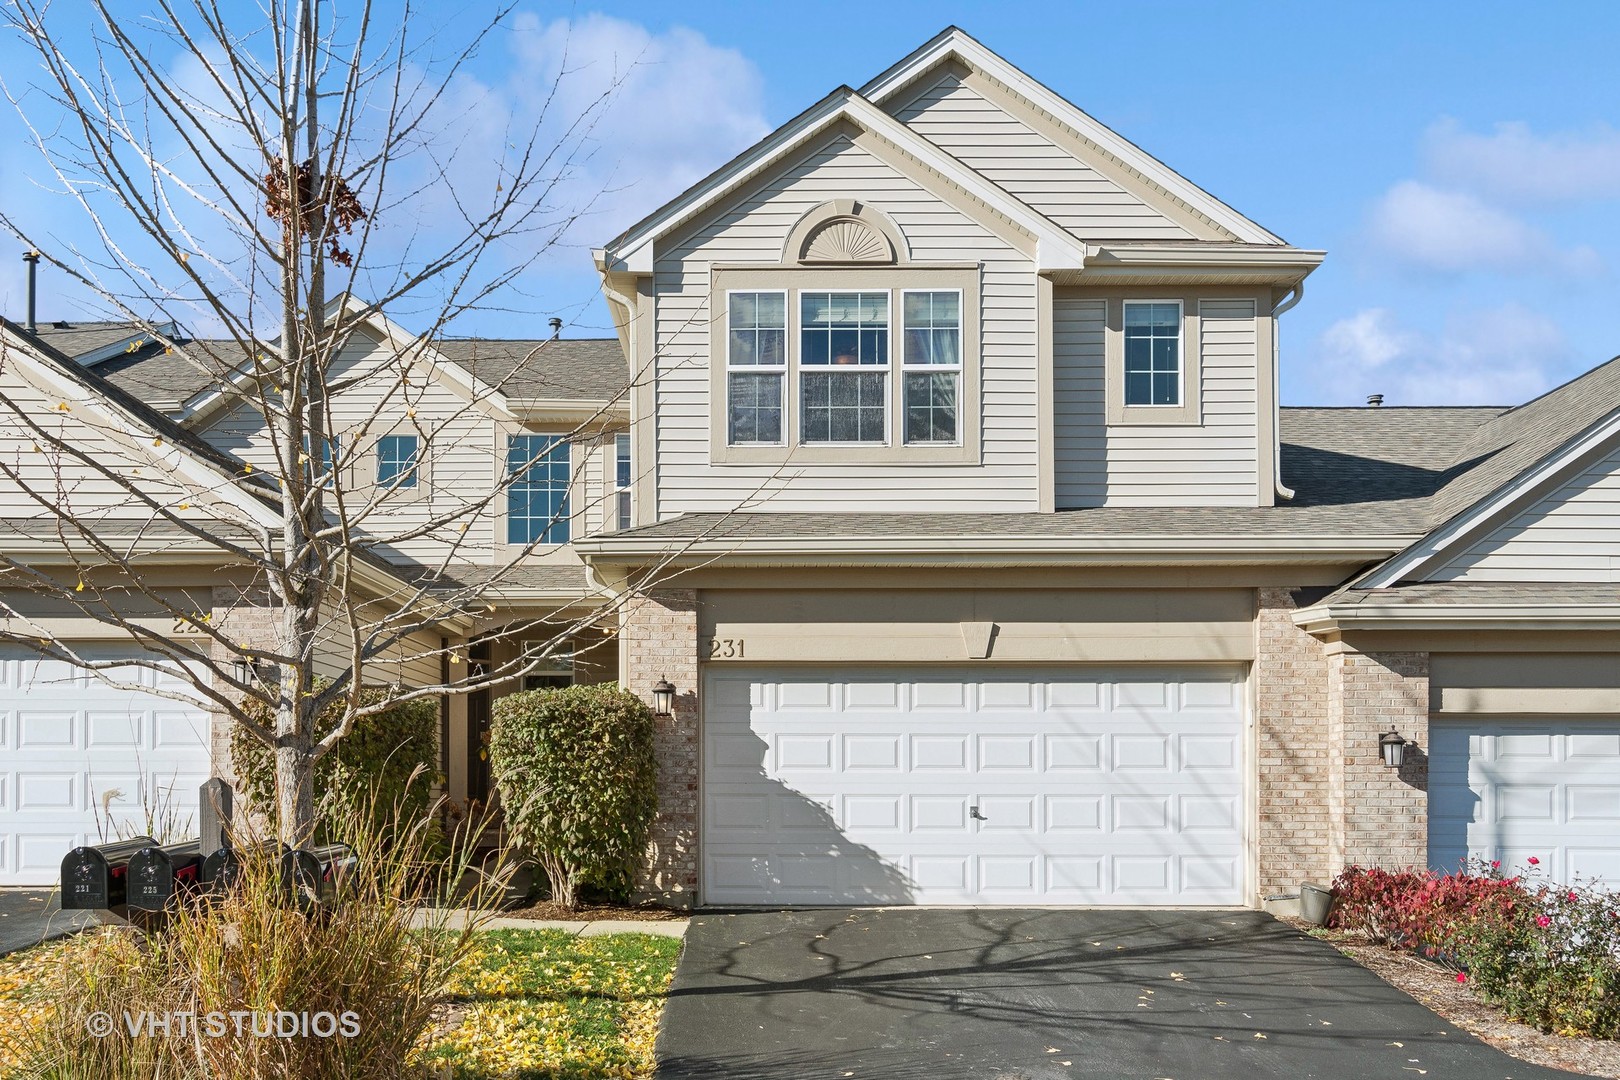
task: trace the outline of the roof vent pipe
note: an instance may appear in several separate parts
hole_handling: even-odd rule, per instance
[[[1382,406],[1384,399],[1383,394],[1370,394],[1366,399],[1368,407],[1378,407]]]
[[[563,320],[559,317],[553,317],[549,318],[549,323],[552,333],[552,337],[555,339],[560,337],[561,330],[563,326]]]
[[[37,267],[41,254],[35,249],[24,253],[22,257],[27,266],[26,305],[26,320],[25,329],[30,333],[37,333],[36,316],[36,293]]]

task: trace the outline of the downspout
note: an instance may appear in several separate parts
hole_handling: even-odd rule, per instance
[[[1297,493],[1283,484],[1281,466],[1280,387],[1280,334],[1276,325],[1277,319],[1298,303],[1302,298],[1304,289],[1302,281],[1293,286],[1289,293],[1273,307],[1271,313],[1274,323],[1272,332],[1273,354],[1272,374],[1273,378],[1273,429],[1275,436],[1273,444],[1274,468],[1273,476],[1276,494],[1284,500],[1292,500]]]

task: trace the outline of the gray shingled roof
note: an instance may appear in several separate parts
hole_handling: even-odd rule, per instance
[[[506,567],[454,564],[441,571],[435,568],[418,578],[436,591],[488,586],[493,596],[535,592],[586,595],[589,591],[584,565],[542,564]]]
[[[1510,606],[1620,604],[1620,584],[1576,582],[1432,582],[1405,584],[1389,588],[1373,589],[1343,588],[1321,602],[1337,607],[1463,605],[1495,605]]]
[[[486,383],[500,387],[507,396],[520,400],[551,399],[603,402],[619,399],[625,392],[630,380],[629,366],[617,338],[601,339],[558,338],[541,340],[446,339],[434,343],[440,354],[464,367]]]
[[[141,324],[125,320],[107,321],[58,321],[38,325],[36,336],[69,357],[79,357],[143,333],[144,329]]]

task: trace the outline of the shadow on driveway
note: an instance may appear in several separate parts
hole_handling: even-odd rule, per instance
[[[58,891],[52,889],[0,888],[0,956],[41,943],[45,940],[66,936],[81,929],[97,925],[98,920],[92,912],[60,912]]]
[[[693,919],[658,1037],[658,1079],[801,1080],[808,1077],[926,1080],[1109,1077],[1233,1080],[1384,1077],[1435,1080],[1538,1080],[1574,1076],[1511,1059],[1452,1026],[1331,947],[1261,913],[1244,911],[941,909],[839,909],[702,915]]]

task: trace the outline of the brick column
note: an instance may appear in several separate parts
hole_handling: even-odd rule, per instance
[[[651,687],[665,677],[679,689],[672,718],[659,718],[655,738],[658,763],[658,808],[645,864],[637,888],[641,897],[678,906],[691,906],[698,883],[698,810],[700,761],[697,608],[695,592],[658,591],[629,601],[623,616],[622,685],[651,703]]]
[[[1345,648],[1330,657],[1330,692],[1335,699],[1336,744],[1342,751],[1336,767],[1338,808],[1334,849],[1336,866],[1355,864],[1396,868],[1427,865],[1427,816],[1429,681],[1429,654],[1421,652],[1360,653]],[[1398,772],[1383,764],[1378,738],[1392,726],[1409,741],[1405,764]]]
[[[1299,603],[1288,588],[1263,588],[1258,591],[1256,660],[1253,667],[1258,763],[1258,889],[1261,897],[1294,891],[1300,883],[1321,883],[1331,878],[1329,779],[1337,749],[1329,733],[1328,659],[1321,643],[1294,625],[1291,617]]]

